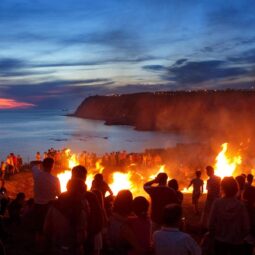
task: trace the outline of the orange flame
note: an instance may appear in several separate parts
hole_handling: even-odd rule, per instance
[[[104,167],[101,165],[102,161],[100,158],[98,161],[97,159],[95,166],[96,166],[96,170],[101,174],[103,173]]]
[[[152,175],[151,174],[149,178],[151,179],[155,179],[159,173],[165,173],[165,165],[161,165],[157,173]]]
[[[66,188],[67,186],[68,181],[71,179],[71,171],[69,170],[67,170],[65,171],[58,174],[57,173],[58,180],[59,178],[60,184],[61,192],[64,192],[68,189]]]
[[[232,176],[234,173],[238,165],[239,165],[242,163],[242,159],[240,155],[239,156],[235,156],[231,158],[228,158],[226,154],[228,147],[228,143],[224,143],[223,145],[222,143],[222,149],[221,151],[216,158],[215,171],[215,175],[219,176],[219,177],[223,178],[227,176]]]
[[[134,192],[134,186],[131,180],[131,172],[126,173],[118,172],[114,172],[112,176],[113,180],[113,182],[109,185],[111,189],[112,190],[114,195],[118,195],[117,194],[120,190],[127,189],[131,191],[132,192]]]
[[[240,155],[230,158],[226,155],[228,147],[228,143],[225,143],[221,145],[222,149],[219,153],[216,158],[215,169],[215,175],[220,176],[218,177],[223,178],[227,176],[233,176],[238,165],[239,165],[242,163],[242,159]],[[190,187],[189,189],[185,188],[181,191],[183,192],[186,193],[192,193],[192,188]],[[206,181],[204,184],[204,192],[206,192]]]

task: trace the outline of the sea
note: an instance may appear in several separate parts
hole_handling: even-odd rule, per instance
[[[189,143],[193,142],[191,138],[186,135],[175,133],[144,131],[136,131],[132,126],[105,126],[103,121],[98,121],[67,116],[67,112],[63,110],[21,109],[23,110],[0,110],[0,160],[4,160],[10,152],[21,155],[26,163],[34,159],[38,150],[41,154],[51,148],[60,149],[69,148],[75,153],[79,153],[83,151],[92,152],[101,155],[107,152],[125,150],[128,152],[142,152],[146,149],[165,148],[172,147],[179,143]]]

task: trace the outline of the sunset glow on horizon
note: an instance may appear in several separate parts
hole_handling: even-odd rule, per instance
[[[36,105],[29,103],[17,101],[13,99],[5,98],[0,98],[0,110],[5,109],[9,109],[26,108],[33,107]]]

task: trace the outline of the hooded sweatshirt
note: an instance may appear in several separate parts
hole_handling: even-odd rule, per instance
[[[243,203],[235,197],[224,197],[220,199],[217,199],[213,205],[211,213],[209,219],[209,230],[214,236],[216,240],[227,243],[232,244],[242,244],[246,236],[249,232],[249,220],[248,216],[247,211]]]

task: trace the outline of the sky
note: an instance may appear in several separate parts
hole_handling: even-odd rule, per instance
[[[61,108],[72,109],[78,106],[85,97],[97,94],[104,95],[119,93],[132,93],[146,91],[190,90],[201,89],[251,89],[255,84],[255,0],[247,0],[118,0],[0,0],[0,109],[25,107],[46,108]]]

